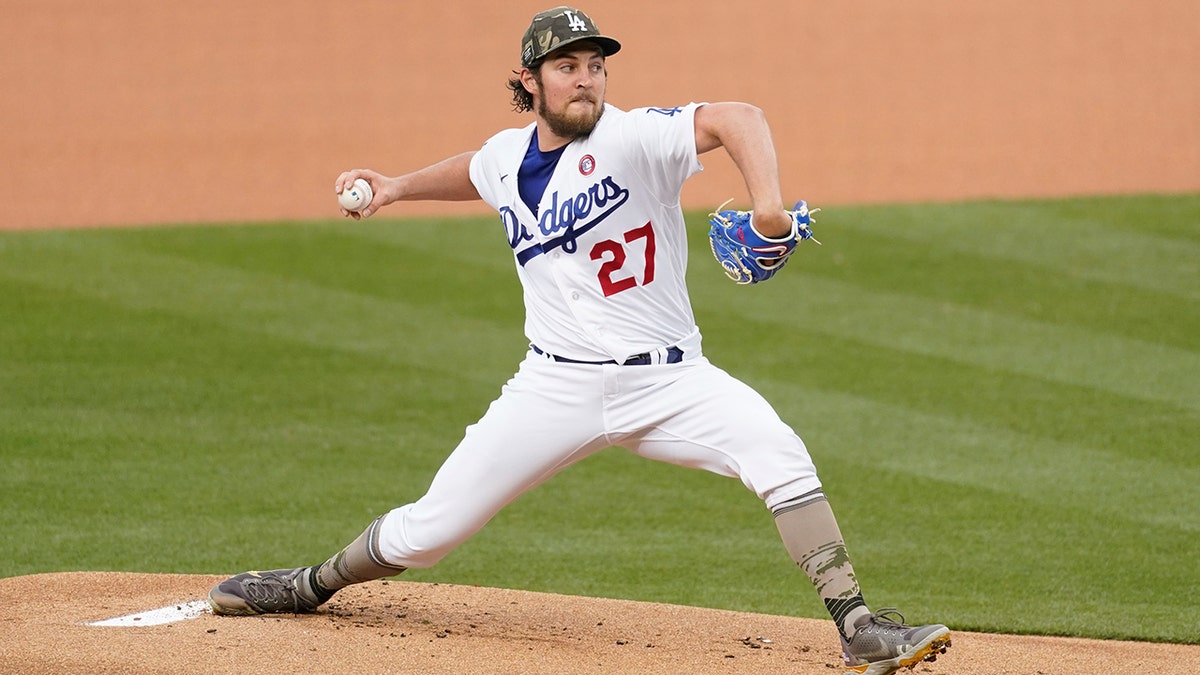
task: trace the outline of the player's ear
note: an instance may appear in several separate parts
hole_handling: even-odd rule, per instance
[[[540,79],[537,74],[532,71],[528,68],[522,68],[519,78],[526,91],[532,94],[537,94],[540,83]]]

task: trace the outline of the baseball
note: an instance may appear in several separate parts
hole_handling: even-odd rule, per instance
[[[353,212],[358,212],[366,208],[371,202],[373,198],[373,192],[369,183],[364,179],[358,177],[351,186],[345,187],[338,196],[338,200],[341,206],[347,210]]]

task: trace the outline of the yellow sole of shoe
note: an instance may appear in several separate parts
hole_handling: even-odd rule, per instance
[[[895,659],[856,666],[846,666],[844,671],[845,675],[891,675],[903,669],[911,669],[920,663],[928,661],[935,661],[938,655],[944,654],[951,645],[951,634],[947,632],[933,638],[927,643],[902,656]]]

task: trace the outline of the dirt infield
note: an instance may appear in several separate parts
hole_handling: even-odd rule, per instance
[[[150,0],[16,2],[0,23],[0,214],[0,229],[69,226],[336,217],[332,185],[339,171],[363,165],[398,174],[480,145],[493,131],[531,121],[510,111],[504,82],[517,59],[519,37],[541,2],[396,2],[387,0],[166,3]],[[588,8],[603,30],[623,40],[625,48],[610,60],[610,97],[618,106],[673,105],[694,100],[746,100],[765,108],[780,148],[785,193],[813,204],[1200,190],[1200,4],[1190,0],[1012,0],[1001,3],[781,0],[740,3],[721,0],[607,1]],[[746,193],[729,160],[714,152],[683,193],[686,207],[706,208]],[[486,212],[482,205],[422,205],[390,210],[391,214]]]
[[[449,673],[627,673],[675,675],[682,673],[828,674],[841,665],[831,622],[667,605],[440,584],[374,582],[345,590],[317,615],[261,617],[202,617],[153,626],[113,627],[86,624],[199,599],[223,577],[105,573],[66,573],[0,579],[0,602],[7,609],[0,621],[0,672],[41,673],[262,672]],[[1200,647],[954,632],[952,648],[936,662],[919,665],[913,672],[928,675],[1091,675],[1095,673],[1200,673]]]

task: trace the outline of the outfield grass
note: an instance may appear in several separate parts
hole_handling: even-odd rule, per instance
[[[809,444],[838,513],[868,600],[874,606],[899,605],[913,621],[938,620],[959,629],[1199,642],[1200,470],[1200,195],[825,209],[815,227],[824,247],[806,245],[786,271],[760,288],[735,287],[707,254],[702,214],[693,214],[690,284],[709,357],[762,391]],[[420,496],[441,460],[499,391],[524,351],[520,295],[506,243],[493,218],[2,233],[0,244],[0,576],[69,570],[219,573],[319,562],[358,534],[374,515]],[[790,562],[762,505],[736,481],[659,464],[609,449],[523,497],[435,569],[410,571],[405,578],[636,599],[816,617],[825,615],[808,582]]]

